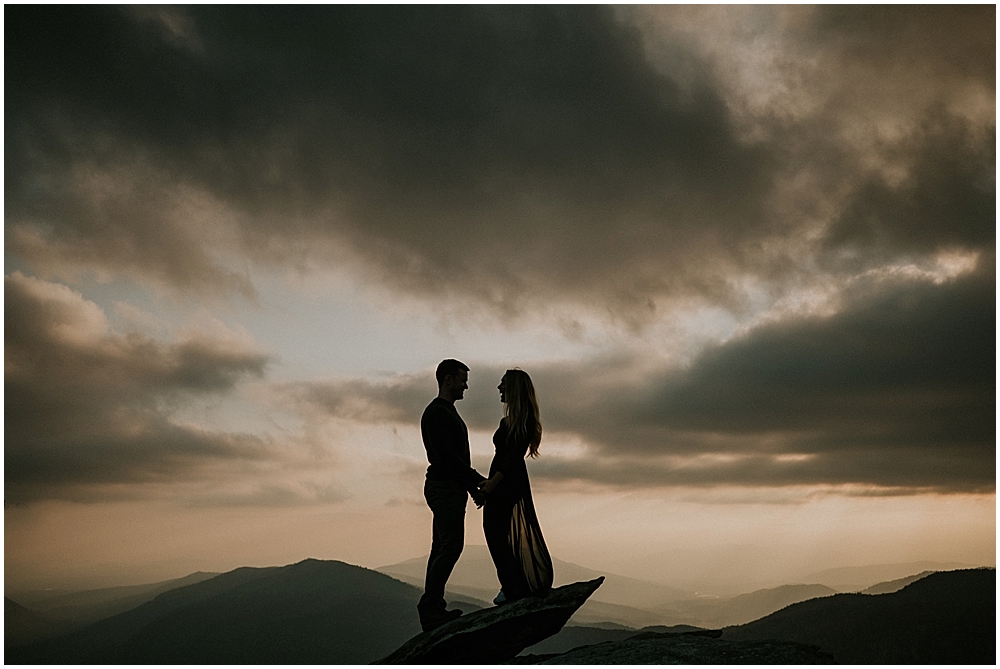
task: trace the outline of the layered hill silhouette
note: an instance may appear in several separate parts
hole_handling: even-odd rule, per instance
[[[416,588],[374,571],[336,561],[309,560],[283,567],[242,568],[160,594],[151,601],[58,639],[6,650],[7,663],[84,664],[270,664],[367,663],[386,655],[421,630],[414,609],[420,593]]]
[[[4,629],[4,642],[6,647],[21,645],[56,636],[67,631],[67,624],[54,620],[27,608],[10,599],[5,596]]]
[[[724,630],[724,638],[735,640],[777,639],[815,645],[832,654],[839,664],[995,664],[996,658],[995,568],[933,573],[889,594],[839,594],[797,603],[754,622]]]
[[[564,652],[581,645],[623,640],[639,633],[674,633],[694,631],[700,629],[715,629],[751,622],[792,604],[814,598],[836,594],[834,590],[822,585],[790,585],[760,590],[730,598],[680,600],[655,608],[650,612],[628,609],[627,614],[622,614],[615,605],[588,602],[591,606],[588,612],[581,609],[573,619],[573,624],[568,625],[556,635],[530,648],[526,652],[537,654]],[[668,625],[646,623],[632,628],[593,622],[586,616],[596,614],[596,618],[604,615],[604,620],[644,620],[669,621]]]
[[[886,594],[899,591],[904,587],[935,572],[933,571],[926,571],[902,578],[876,584],[860,591],[860,594]]]
[[[597,625],[603,623],[611,623],[635,629],[664,622],[662,615],[647,608],[693,597],[693,593],[666,585],[602,571],[598,571],[553,557],[555,585],[591,580],[600,576],[605,576],[604,586],[572,617],[572,623],[579,625]],[[448,583],[448,590],[455,595],[491,601],[499,589],[495,568],[487,547],[479,545],[467,545]],[[418,587],[422,588],[428,556],[421,556],[398,563],[377,568],[381,572]]]
[[[884,564],[844,567],[829,569],[810,574],[803,579],[805,582],[822,584],[841,592],[859,592],[879,583],[897,580],[912,576],[922,572],[945,571],[972,568],[979,566],[957,562],[944,562],[920,561],[918,562]]]
[[[717,643],[711,639],[687,636],[658,639],[653,627],[634,635],[622,631],[564,628],[560,635],[574,635],[586,644],[568,651],[556,636],[527,650],[534,653],[558,651],[558,655],[537,655],[535,661],[548,664],[631,663],[782,663],[793,664],[823,662],[824,656],[841,664],[994,664],[996,655],[995,568],[932,573],[887,594],[835,594],[802,601],[750,623],[726,628]],[[898,581],[874,585],[872,590],[889,590],[899,585]],[[726,647],[725,642],[766,644],[756,649],[744,646]],[[799,644],[803,655],[794,655],[795,644]],[[771,589],[772,595],[784,589]]]
[[[43,590],[14,592],[11,597],[16,602],[63,627],[79,628],[91,623],[132,609],[151,600],[163,592],[203,581],[219,575],[211,572],[195,572],[184,577],[146,584],[112,587],[79,591],[51,591]]]
[[[681,619],[702,627],[718,628],[746,623],[755,620],[795,603],[819,597],[837,594],[837,591],[821,584],[807,584],[803,585],[786,585],[775,588],[764,589],[717,601],[681,602],[658,610],[671,619]]]
[[[552,558],[556,585],[589,580],[602,576],[606,578],[605,583],[593,597],[602,602],[640,608],[689,597],[693,593],[666,585],[607,572],[598,571],[556,558]],[[499,587],[494,564],[487,547],[482,545],[467,545],[448,582],[451,587],[468,587],[484,589],[493,597]],[[428,557],[424,555],[398,563],[377,568],[381,572],[407,581],[418,579],[422,585]]]
[[[5,658],[8,663],[99,664],[359,664],[385,657],[420,631],[415,608],[421,589],[381,573],[336,561],[307,560],[283,567],[242,568],[208,578],[192,574],[194,582],[167,590],[130,610],[116,614],[58,638],[38,641],[61,623],[8,599],[5,603]],[[979,569],[932,573],[911,583],[887,582],[870,588],[890,594],[832,594],[823,586],[785,586],[711,602],[716,618],[753,616],[760,610],[770,614],[745,624],[727,627],[718,645],[706,637],[678,637],[679,633],[697,631],[694,619],[683,627],[648,626],[640,630],[606,622],[591,626],[567,625],[557,634],[522,652],[547,663],[580,646],[597,647],[594,657],[642,658],[636,649],[645,648],[655,657],[680,657],[694,663],[703,651],[705,661],[725,657],[726,643],[781,641],[767,653],[789,650],[795,643],[815,646],[841,663],[993,663],[995,656],[995,569]],[[122,598],[92,592],[72,601],[108,604]],[[452,601],[467,611],[491,605],[467,596]],[[599,604],[613,611],[630,607],[605,602]],[[788,600],[798,601],[773,613]],[[798,602],[812,593],[820,596]]]

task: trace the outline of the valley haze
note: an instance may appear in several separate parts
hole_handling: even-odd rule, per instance
[[[428,554],[432,519],[421,494],[427,461],[419,433],[420,412],[437,393],[433,369],[447,357],[470,365],[469,389],[457,408],[469,426],[473,466],[486,473],[502,408],[495,388],[505,370],[520,366],[537,385],[543,429],[540,457],[528,463],[535,505],[550,553],[561,562],[711,599],[788,586],[864,587],[925,571],[996,564],[995,6],[104,6],[6,5],[5,17],[4,592],[79,590],[151,584],[203,572],[297,564],[307,557],[379,569]],[[468,560],[483,558],[480,511],[467,514]],[[604,615],[638,616],[622,602],[598,600]],[[871,565],[908,565],[871,580]]]

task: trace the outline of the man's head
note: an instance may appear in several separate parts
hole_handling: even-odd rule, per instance
[[[463,398],[464,392],[468,387],[468,377],[469,367],[460,361],[452,359],[446,359],[439,364],[436,371],[436,377],[439,388],[439,397],[452,402]]]

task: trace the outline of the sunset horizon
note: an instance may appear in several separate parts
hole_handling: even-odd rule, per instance
[[[553,559],[703,594],[730,595],[786,585],[834,568],[917,563],[996,566],[995,6],[298,6],[141,6],[5,6],[5,591],[76,590],[151,583],[207,572],[335,559],[372,570],[429,554],[432,518],[422,493],[428,461],[419,431],[422,411],[439,394],[434,369],[447,357],[469,366],[469,389],[454,405],[468,426],[473,468],[486,476],[503,407],[496,387],[507,369],[522,368],[535,381],[543,429],[539,458],[527,460],[535,509]],[[483,546],[482,512],[468,503],[465,543]]]

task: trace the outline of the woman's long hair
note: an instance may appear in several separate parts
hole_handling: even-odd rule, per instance
[[[527,437],[531,420],[534,422],[534,435],[528,446],[528,456],[537,459],[542,430],[539,407],[534,387],[528,374],[522,370],[516,369],[507,370],[504,376],[505,382],[505,405],[504,410],[508,431],[508,439],[523,439]]]

